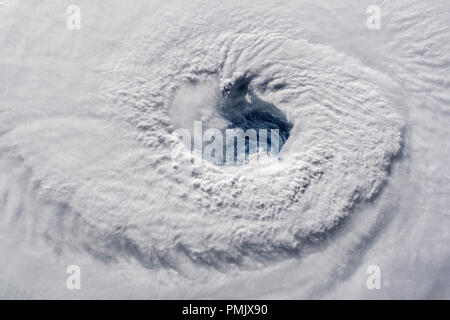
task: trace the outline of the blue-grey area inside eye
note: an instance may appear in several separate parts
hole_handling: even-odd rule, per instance
[[[268,150],[272,153],[278,153],[288,138],[293,125],[288,120],[284,113],[273,104],[265,101],[256,96],[249,87],[252,77],[243,76],[224,88],[222,92],[223,99],[218,107],[220,115],[230,123],[229,128],[239,128],[245,131],[249,129],[255,129],[258,134],[258,148]],[[272,139],[271,130],[276,129],[279,131],[279,149],[271,151],[272,143]],[[259,129],[267,129],[267,145],[263,144],[266,139],[260,139],[259,134]],[[247,158],[251,149],[249,139],[246,138],[245,152]],[[234,150],[236,156],[237,151],[236,144]]]

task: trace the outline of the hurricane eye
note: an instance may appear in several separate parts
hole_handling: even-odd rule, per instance
[[[265,101],[260,98],[251,90],[250,85],[252,78],[244,76],[239,78],[225,88],[222,92],[223,100],[219,103],[218,108],[219,112],[223,118],[229,122],[229,128],[237,128],[245,131],[253,129],[257,132],[257,147],[261,149],[265,148],[275,154],[279,152],[289,137],[293,124],[289,122],[285,114],[272,103]],[[251,149],[252,140],[247,138],[246,146],[245,148],[246,156],[251,153]],[[278,138],[278,147],[276,151],[272,146],[276,145],[272,143],[274,138]],[[262,139],[260,132],[267,132],[267,139]]]

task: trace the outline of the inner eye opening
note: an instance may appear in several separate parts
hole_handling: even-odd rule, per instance
[[[293,125],[287,119],[284,113],[272,103],[262,100],[250,89],[251,77],[243,76],[225,87],[222,91],[222,100],[217,107],[219,113],[229,124],[227,129],[242,129],[242,131],[252,133],[249,135],[245,135],[245,148],[243,150],[237,146],[237,139],[234,139],[234,159],[236,162],[240,152],[245,152],[246,161],[253,152],[266,152],[274,155],[278,154],[289,137]]]

